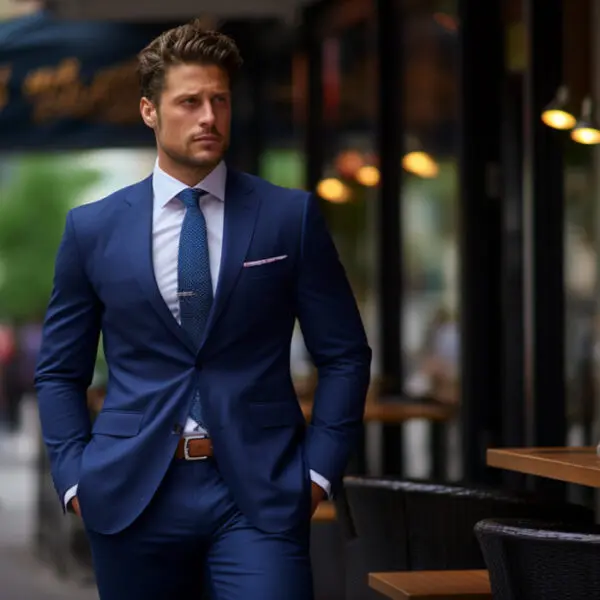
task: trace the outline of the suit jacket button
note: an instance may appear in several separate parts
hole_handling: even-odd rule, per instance
[[[178,423],[174,425],[172,429],[172,433],[176,435],[181,435],[183,432],[183,427],[179,424]]]

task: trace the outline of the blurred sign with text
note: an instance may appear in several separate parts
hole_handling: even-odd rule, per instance
[[[41,12],[0,24],[0,151],[45,150],[60,150],[108,147],[129,147],[150,146],[153,142],[152,132],[143,124],[139,112],[139,92],[136,71],[136,54],[165,28],[164,24],[140,24],[104,22],[61,21]]]

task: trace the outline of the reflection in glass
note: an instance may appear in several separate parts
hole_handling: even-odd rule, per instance
[[[374,250],[376,231],[375,220],[379,171],[374,151],[375,141],[377,88],[376,34],[373,15],[346,25],[343,29],[327,36],[322,45],[324,94],[323,105],[325,128],[323,140],[325,155],[323,178],[318,187],[318,192],[323,201],[323,209],[342,262],[345,267],[365,324],[369,341],[374,353],[372,370],[375,375],[379,373],[377,330],[377,300],[375,284],[376,260]]]
[[[400,75],[404,79],[406,144],[406,153],[399,161],[404,171],[401,220],[404,244],[404,278],[403,351],[406,358],[405,390],[413,395],[453,404],[460,401],[459,361],[460,355],[458,288],[457,196],[458,192],[456,147],[457,119],[456,110],[458,27],[455,2],[413,2],[409,0],[398,0],[404,9],[403,24],[406,41]]]

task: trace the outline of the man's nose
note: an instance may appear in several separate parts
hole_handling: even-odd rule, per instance
[[[204,126],[212,126],[215,121],[215,116],[213,108],[211,102],[207,100],[203,103],[202,108],[200,112],[199,119],[200,124]]]

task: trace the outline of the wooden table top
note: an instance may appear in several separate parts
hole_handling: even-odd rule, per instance
[[[447,405],[440,404],[412,402],[383,402],[374,401],[365,403],[364,422],[379,422],[389,424],[397,424],[413,419],[424,419],[432,421],[447,421],[454,415],[456,411],[455,407]],[[310,419],[312,414],[312,401],[300,401],[301,407],[306,419]]]
[[[488,600],[492,598],[488,570],[467,570],[465,571],[418,571],[375,573],[369,573],[369,586],[385,596],[394,600],[418,599],[423,600]]]
[[[569,447],[537,448],[524,448],[487,449],[487,465],[489,466],[557,480],[596,488],[600,488],[600,458],[596,455],[596,447]]]

